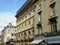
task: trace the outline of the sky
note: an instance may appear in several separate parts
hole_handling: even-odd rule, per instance
[[[19,10],[22,6],[26,1],[27,0],[0,0],[0,32],[3,30],[6,25],[10,22],[14,25],[16,26],[16,20],[15,16],[17,11],[18,11],[18,8]]]

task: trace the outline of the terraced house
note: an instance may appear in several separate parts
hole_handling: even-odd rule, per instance
[[[60,43],[60,8],[59,10],[60,6],[59,3],[60,5],[60,0],[27,0],[23,6],[18,10],[16,16],[15,17],[17,18],[16,25],[17,23],[16,32],[17,32],[16,36],[16,40],[15,43],[16,41],[15,45],[59,45]]]

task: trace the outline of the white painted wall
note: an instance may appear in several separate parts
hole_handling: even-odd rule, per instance
[[[16,36],[12,36],[12,33],[16,33],[15,32],[16,29],[14,25],[13,28],[11,23],[10,22],[6,28],[5,27],[4,36],[4,42],[6,42],[10,39],[14,37]],[[8,27],[9,26],[11,27]]]

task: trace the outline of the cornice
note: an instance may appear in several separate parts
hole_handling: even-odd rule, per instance
[[[15,17],[17,18],[30,8],[31,6],[35,4],[38,0],[29,0],[27,1],[26,1],[24,5],[17,11],[17,13]]]

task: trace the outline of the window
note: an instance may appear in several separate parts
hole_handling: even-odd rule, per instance
[[[34,30],[32,30],[32,34],[34,35]]]
[[[28,33],[29,34],[31,34],[29,30]]]
[[[26,27],[26,23],[25,21],[25,25]]]
[[[34,8],[36,8],[36,5],[34,5]]]
[[[24,44],[27,45],[27,43]]]
[[[41,3],[39,6],[41,7]]]
[[[20,26],[19,24],[19,28],[20,30]]]
[[[31,15],[31,13],[28,14]]]
[[[24,40],[26,37],[26,32],[24,32]]]
[[[42,28],[40,26],[38,29],[38,35],[42,34]]]
[[[26,37],[26,32],[24,34]]]
[[[19,38],[19,33],[18,36]]]
[[[33,17],[31,22],[34,27],[34,21],[35,21],[34,17]]]
[[[27,18],[27,16],[24,17]]]
[[[16,30],[15,31],[16,33]]]
[[[39,21],[41,21],[41,17],[42,11],[41,11],[39,12],[38,13],[39,17]]]
[[[35,12],[35,10],[32,11]]]
[[[21,35],[23,35],[22,33]]]
[[[35,19],[33,17],[32,21],[33,19],[33,23]]]
[[[34,30],[31,31],[34,33]]]
[[[55,15],[55,4],[54,2],[51,6],[50,4],[51,10],[51,15]]]
[[[51,24],[51,28],[52,32],[57,32],[57,22],[56,24],[55,22]]]
[[[14,36],[13,32],[12,35],[13,36]]]
[[[31,33],[32,32],[28,31],[28,38],[30,38]]]
[[[22,26],[23,28],[23,23]]]
[[[42,11],[40,11],[39,13],[38,11],[39,17],[38,26],[39,24],[38,29],[38,35],[42,34],[42,26],[40,22],[42,22],[42,16],[41,18]]]
[[[21,45],[23,45],[22,43]]]
[[[53,33],[57,32],[57,17],[52,17],[54,18],[50,18],[49,21],[51,25],[51,32],[55,32]]]
[[[15,45],[16,45],[16,44],[15,43]]]
[[[31,23],[29,19],[29,25]]]
[[[18,26],[17,29],[18,31]]]
[[[41,3],[39,6],[39,11],[41,8]]]
[[[19,35],[20,37],[20,34]]]
[[[19,26],[18,25],[17,30],[19,30]]]
[[[23,16],[22,19],[23,21]]]

